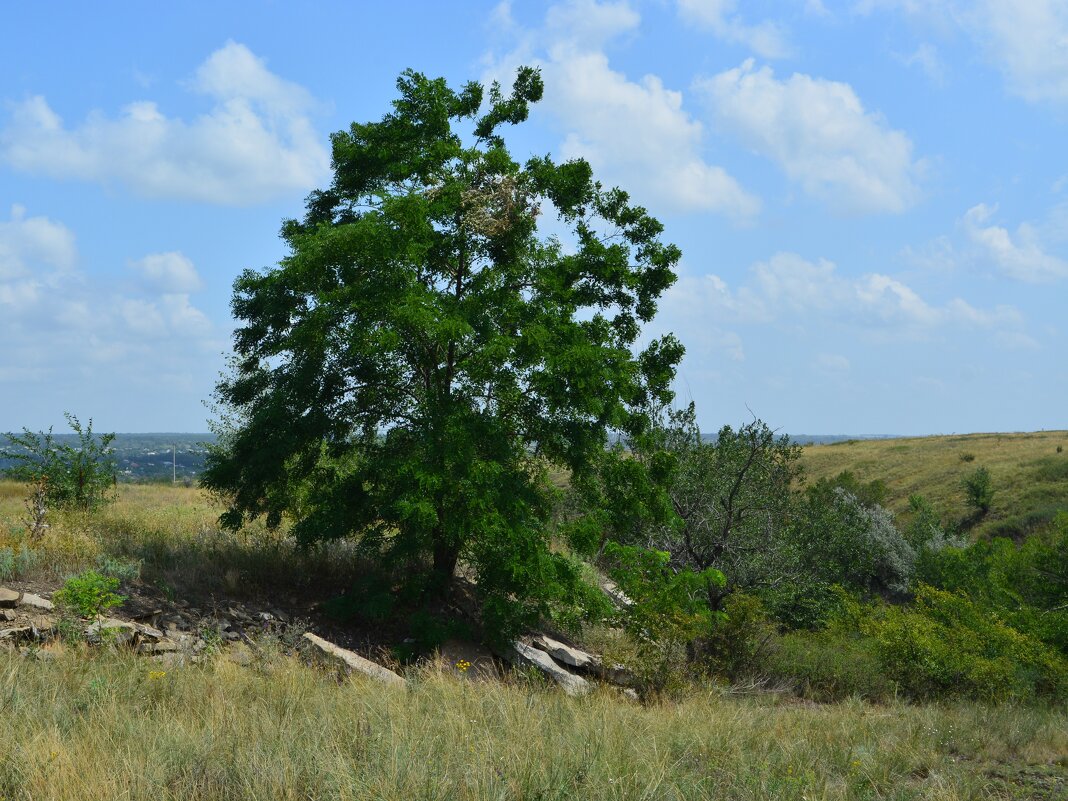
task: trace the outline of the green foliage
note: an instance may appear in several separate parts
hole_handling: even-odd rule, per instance
[[[763,421],[755,420],[736,429],[724,425],[713,442],[701,440],[694,405],[656,415],[654,427],[628,440],[629,453],[612,460],[599,476],[599,494],[587,493],[594,508],[609,510],[601,519],[613,538],[622,543],[668,552],[673,569],[698,572],[714,568],[726,575],[726,582],[710,589],[709,602],[715,610],[733,590],[754,591],[769,584],[797,578],[797,559],[788,538],[788,522],[792,501],[791,482],[798,477],[800,449],[785,437],[778,437]]]
[[[794,632],[786,634],[773,641],[762,664],[765,675],[773,683],[786,683],[803,697],[822,702],[831,702],[851,698],[860,698],[871,701],[888,701],[897,694],[897,685],[887,674],[880,660],[877,642],[872,638],[837,626],[820,632]]]
[[[861,481],[851,470],[845,470],[831,478],[821,478],[811,488],[813,492],[822,495],[827,495],[837,488],[843,490],[856,498],[863,505],[868,507],[881,506],[885,505],[889,490],[887,484],[881,479],[877,479],[867,482]]]
[[[796,538],[810,576],[814,579],[828,584],[837,583],[849,588],[871,593],[902,595],[910,589],[917,552],[896,528],[891,514],[880,506],[866,506],[855,496],[841,487],[829,483],[815,485],[807,492],[795,521]]]
[[[966,547],[948,547],[938,551],[924,551],[917,570],[921,581],[947,591],[964,594],[1020,631],[1053,647],[1068,657],[1068,514],[1061,514],[1047,530],[1030,536],[1019,544],[1004,538],[978,541]]]
[[[274,527],[288,514],[301,541],[354,537],[378,561],[405,566],[408,577],[429,573],[428,592],[442,593],[461,560],[475,572],[488,626],[510,632],[583,593],[575,567],[548,547],[552,492],[545,466],[560,466],[579,476],[601,455],[611,428],[636,435],[645,427],[644,407],[670,399],[669,385],[683,347],[670,335],[634,353],[642,325],[653,317],[659,295],[674,282],[679,249],[658,239],[663,227],[619,190],[602,188],[584,160],[556,164],[546,156],[519,163],[508,154],[500,129],[523,121],[544,90],[538,70],[520,67],[510,95],[469,82],[458,90],[409,70],[397,80],[400,96],[380,122],[357,124],[333,135],[333,185],[309,196],[305,218],[282,225],[289,253],[275,268],[242,274],[234,285],[235,357],[233,373],[217,386],[216,398],[228,422],[202,481],[230,501],[222,522],[233,528],[261,514]],[[553,215],[574,239],[570,246],[538,235],[538,214]]]
[[[0,548],[0,581],[12,579],[25,575],[33,571],[37,565],[39,560],[37,551],[25,546],[17,548],[4,546]]]
[[[711,632],[699,643],[700,657],[709,670],[732,680],[739,680],[751,677],[759,673],[766,657],[767,648],[774,631],[763,605],[758,597],[735,591],[724,602],[723,615]]]
[[[671,555],[667,552],[609,542],[604,549],[611,576],[630,601],[620,621],[637,645],[639,657],[626,665],[639,679],[647,693],[669,692],[676,685],[689,657],[712,633],[724,615],[711,609],[709,599],[726,583],[723,574],[714,568],[698,571],[689,568],[675,569],[671,566]]]
[[[105,576],[94,570],[89,570],[67,579],[62,588],[54,594],[53,599],[57,604],[70,610],[83,618],[92,618],[100,616],[109,609],[121,605],[126,599],[113,591],[119,587],[119,579]]]
[[[880,660],[886,671],[904,691],[916,698],[959,696],[988,700],[1031,699],[1038,697],[1068,699],[1068,660],[1037,639],[1018,631],[962,593],[952,593],[921,584],[912,607],[884,606],[862,624],[862,630],[877,641]]]
[[[118,580],[120,583],[132,581],[140,577],[143,563],[141,560],[127,560],[111,556],[103,553],[97,559],[97,570],[101,575]]]
[[[83,428],[78,418],[73,414],[65,413],[66,420],[77,436],[77,445],[56,442],[51,428],[46,432],[35,433],[24,428],[22,435],[8,434],[8,440],[17,448],[7,455],[19,463],[5,471],[6,476],[17,480],[42,484],[45,503],[53,507],[72,508],[89,511],[109,502],[115,484],[117,470],[111,446],[116,434],[93,435],[92,420]]]
[[[985,514],[989,512],[995,494],[990,473],[985,467],[980,467],[963,479],[962,485],[965,490],[967,503],[979,514]]]

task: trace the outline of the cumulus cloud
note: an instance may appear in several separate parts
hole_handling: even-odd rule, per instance
[[[192,261],[179,251],[150,254],[130,263],[131,267],[149,287],[163,293],[188,293],[198,291],[202,286],[202,282]]]
[[[503,56],[491,58],[487,76],[508,82],[511,71],[520,62],[540,65],[546,85],[545,101],[539,107],[550,114],[564,135],[559,154],[566,158],[585,157],[607,183],[619,183],[637,196],[640,202],[681,211],[710,211],[743,221],[757,213],[761,203],[721,167],[707,162],[703,156],[704,128],[684,107],[682,92],[667,88],[658,76],[648,74],[636,82],[613,68],[601,47],[605,42],[635,29],[641,18],[625,3],[597,3],[592,0],[576,0],[551,7],[542,29],[519,32],[516,48]]]
[[[8,222],[0,222],[0,306],[23,307],[37,300],[43,288],[55,284],[59,277],[73,270],[77,260],[77,251],[73,233],[62,224],[43,216],[26,217],[24,206],[14,205]],[[9,308],[8,314],[15,313]]]
[[[757,68],[751,58],[735,68],[697,82],[720,128],[734,135],[753,150],[777,162],[789,178],[799,183],[805,191],[844,212],[901,212],[913,204],[920,195],[918,181],[922,166],[912,159],[912,144],[905,133],[890,128],[880,116],[867,111],[850,85],[797,73],[784,80],[777,79],[769,66]]]
[[[764,324],[792,319],[800,322],[838,321],[864,330],[913,336],[947,325],[969,326],[982,328],[1015,327],[1021,322],[1019,312],[1010,306],[999,306],[991,310],[978,309],[958,297],[941,304],[931,303],[899,279],[875,272],[854,276],[841,274],[834,263],[825,259],[810,261],[795,253],[781,252],[751,266],[746,284],[732,290],[718,275],[684,276],[667,293],[664,308],[676,313],[694,313],[722,321],[743,324]]]
[[[69,128],[42,95],[15,104],[11,118],[0,132],[0,160],[19,170],[58,178],[122,184],[143,197],[172,198],[230,205],[248,205],[311,188],[329,172],[329,157],[308,116],[312,101],[305,89],[270,72],[265,63],[245,46],[231,41],[211,55],[198,69],[188,87],[213,101],[210,110],[190,121],[166,116],[155,102],[144,100],[130,103],[114,116],[95,110],[81,123]]]
[[[52,394],[68,392],[66,403],[77,401],[91,388],[103,395],[114,396],[114,385],[140,381],[164,372],[180,384],[195,373],[206,386],[220,365],[216,355],[225,346],[208,317],[192,303],[190,294],[200,285],[195,266],[180,253],[154,253],[131,263],[144,280],[139,291],[121,290],[118,285],[98,280],[89,281],[77,266],[80,259],[73,232],[61,223],[45,217],[28,215],[22,207],[15,206],[9,220],[0,221],[0,342],[0,394],[7,398],[14,388],[29,382],[47,383]]]
[[[997,206],[979,204],[966,211],[963,222],[965,231],[971,243],[978,251],[979,259],[992,264],[1001,272],[1013,278],[1030,283],[1045,283],[1068,277],[1068,261],[1046,252],[1043,248],[1035,228],[1027,223],[1020,224],[1014,236],[1006,228],[989,223],[997,211]]]
[[[939,0],[863,0],[855,6],[862,14],[878,10],[894,10],[926,21],[943,30],[962,30],[977,44],[993,65],[1004,74],[1009,90],[1031,102],[1068,103],[1068,6],[1060,0]]]
[[[769,20],[752,25],[746,23],[736,11],[737,0],[678,0],[678,9],[683,18],[692,24],[709,30],[722,40],[743,45],[764,58],[783,58],[789,56],[792,52],[787,33],[779,23]],[[814,13],[826,13],[821,4],[817,3]]]

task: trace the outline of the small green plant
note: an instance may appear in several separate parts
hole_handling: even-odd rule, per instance
[[[968,463],[975,461],[975,455],[970,452],[961,452],[959,456],[960,461]]]
[[[1056,450],[1057,453],[1062,453],[1063,451],[1063,446],[1061,445],[1057,445]]]
[[[125,560],[101,554],[97,559],[97,569],[100,574],[124,582],[133,581],[141,576],[142,560]]]
[[[995,493],[989,471],[984,467],[979,467],[972,473],[965,477],[962,483],[966,493],[968,504],[980,514],[987,514],[991,507]]]
[[[6,455],[18,463],[4,472],[8,477],[36,485],[29,504],[36,504],[35,496],[40,493],[41,525],[46,506],[92,510],[109,501],[116,481],[117,467],[111,446],[116,434],[93,435],[91,419],[84,429],[76,415],[64,413],[68,423],[78,438],[77,445],[61,444],[56,441],[51,428],[47,432],[35,433],[25,428],[21,435],[8,434],[8,440],[16,448]],[[33,533],[37,537],[43,530],[38,527]],[[31,510],[31,517],[36,521],[38,516]]]
[[[94,570],[87,570],[81,574],[68,579],[61,590],[54,593],[54,601],[85,619],[98,617],[109,609],[122,604],[126,599],[113,591],[118,588],[119,580],[112,577],[105,576]]]

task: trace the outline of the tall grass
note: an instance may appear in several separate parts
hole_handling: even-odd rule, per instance
[[[385,688],[361,679],[338,681],[276,652],[249,670],[220,658],[206,664],[163,672],[158,665],[116,652],[88,653],[79,649],[42,662],[0,652],[0,798],[10,801],[61,799],[483,799],[970,799],[997,797],[997,787],[1027,792],[1065,778],[1068,732],[1063,714],[1038,709],[846,704],[819,706],[705,693],[675,705],[642,708],[606,690],[578,700],[527,684],[467,683],[431,666],[411,675],[408,688]]]

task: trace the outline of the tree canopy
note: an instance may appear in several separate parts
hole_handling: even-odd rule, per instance
[[[411,567],[410,579],[440,591],[460,561],[474,570],[487,622],[497,629],[513,627],[555,599],[573,598],[578,586],[574,564],[550,550],[547,528],[552,493],[546,470],[554,464],[581,476],[603,451],[611,430],[635,436],[648,424],[644,409],[670,401],[669,384],[684,349],[672,335],[636,348],[642,325],[655,315],[658,297],[673,283],[680,250],[661,241],[662,225],[620,190],[603,188],[583,159],[556,163],[546,155],[518,163],[506,148],[500,129],[523,122],[544,91],[538,70],[520,67],[510,93],[472,82],[455,91],[444,81],[406,70],[397,81],[400,96],[382,119],[332,135],[334,179],[330,187],[310,194],[304,220],[286,220],[281,230],[290,252],[275,268],[245,271],[235,282],[232,308],[236,320],[234,370],[217,385],[216,396],[232,422],[202,481],[230,500],[223,522],[233,527],[262,514],[274,526],[288,514],[301,541],[351,537],[383,560]]]

